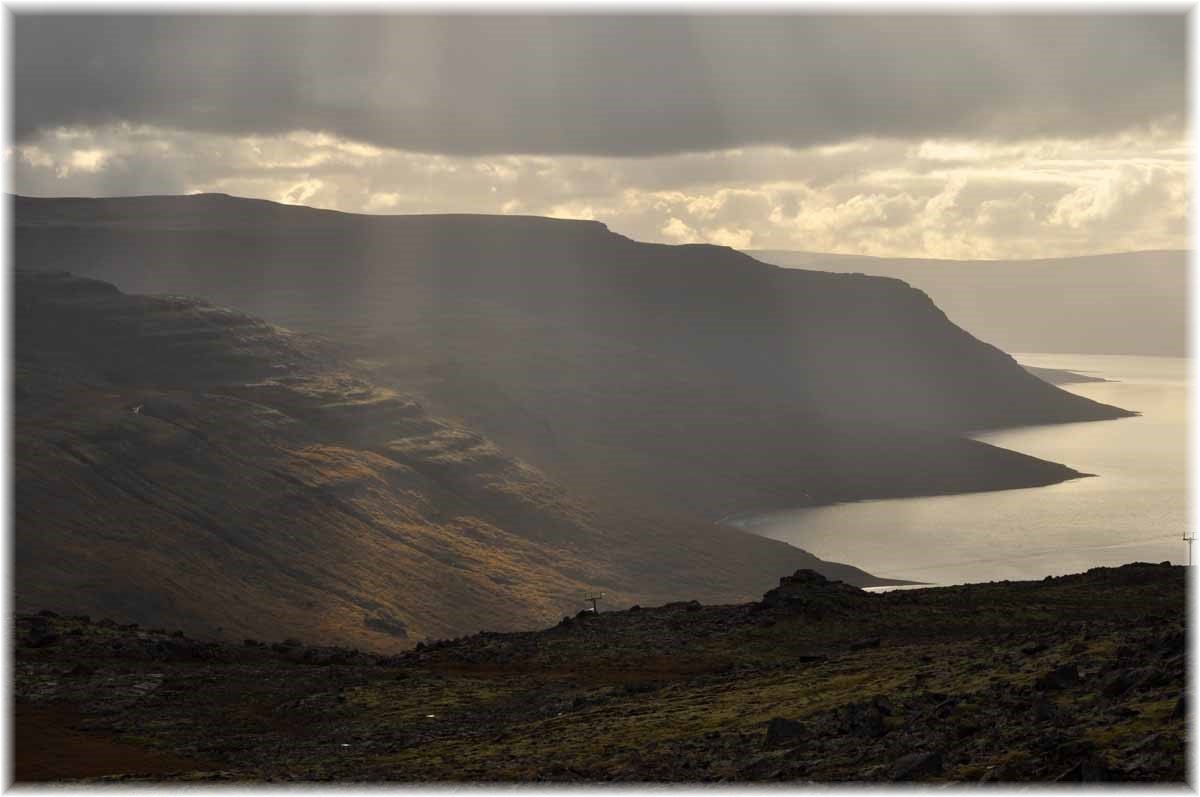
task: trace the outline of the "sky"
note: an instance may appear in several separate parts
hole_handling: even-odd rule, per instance
[[[1169,14],[983,15],[643,15],[131,16],[16,15],[13,26],[13,136],[6,152],[13,191],[35,196],[107,196],[215,191],[355,212],[380,213],[482,212],[595,219],[636,240],[913,257],[1017,258],[1187,247],[1189,158],[1186,124],[1187,23],[1182,11]]]

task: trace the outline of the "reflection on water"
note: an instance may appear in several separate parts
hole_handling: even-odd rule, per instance
[[[1010,579],[1032,579],[1136,561],[1186,561],[1186,545],[1180,540],[1187,524],[1187,364],[1184,358],[1056,354],[1015,355],[1025,365],[1072,370],[1119,381],[1068,385],[1064,388],[1096,400],[1141,412],[1143,416],[1112,421],[1020,428],[977,435],[979,440],[1061,463],[1097,476],[1046,487],[952,496],[862,502],[763,515],[738,523],[748,530],[807,549],[822,558],[851,563],[878,575],[945,584]]]

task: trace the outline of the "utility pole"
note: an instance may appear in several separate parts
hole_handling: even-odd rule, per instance
[[[1192,544],[1196,538],[1196,535],[1185,532],[1182,538],[1188,545],[1188,566],[1192,566]]]
[[[586,597],[584,601],[588,601],[592,602],[593,613],[598,615],[598,607],[597,605],[599,600],[605,597],[605,593],[602,592],[597,595]]]

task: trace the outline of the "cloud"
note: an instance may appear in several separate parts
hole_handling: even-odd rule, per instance
[[[704,232],[704,239],[708,242],[719,245],[742,249],[750,248],[753,244],[754,234],[752,230],[745,228],[732,229],[727,227],[708,228]]]
[[[368,162],[383,148],[460,156],[575,155],[634,157],[720,151],[734,161],[738,150],[823,148],[829,160],[856,158],[854,139],[1095,138],[1157,122],[1182,127],[1185,109],[1186,21],[1182,10],[1177,14],[967,15],[586,16],[582,15],[424,16],[108,15],[18,14],[13,21],[13,116],[17,141],[28,144],[41,131],[123,123],[272,141],[304,130],[309,157]],[[926,150],[932,165],[975,160],[970,151]],[[504,160],[488,159],[498,187],[515,177]],[[572,189],[604,182],[604,175],[577,171]],[[336,152],[329,142],[353,142]]]
[[[372,212],[390,210],[401,204],[401,194],[397,192],[379,192],[371,194],[364,204],[362,209],[367,212]]]
[[[677,217],[672,216],[668,220],[658,231],[667,241],[674,243],[690,243],[699,241],[699,235],[696,230],[689,226]]]
[[[99,172],[110,155],[107,151],[100,149],[90,149],[88,150],[77,150],[71,153],[68,163],[61,168],[91,173]]]
[[[1050,222],[1076,229],[1102,224],[1116,223],[1126,225],[1141,219],[1149,208],[1167,205],[1182,192],[1173,185],[1173,176],[1170,170],[1160,166],[1146,166],[1135,164],[1120,164],[1098,179],[1092,180],[1059,199],[1055,206]]]
[[[1170,128],[1081,139],[1032,139],[999,143],[984,139],[863,139],[810,148],[755,147],[644,158],[525,155],[454,156],[377,147],[327,134],[292,132],[275,136],[236,136],[117,124],[105,126],[50,129],[13,148],[9,155],[17,192],[35,195],[110,195],[215,191],[355,212],[382,213],[514,213],[595,219],[634,239],[672,243],[706,242],[730,246],[906,256],[984,258],[1043,257],[1135,249],[1187,247],[1189,152],[1181,136]]]

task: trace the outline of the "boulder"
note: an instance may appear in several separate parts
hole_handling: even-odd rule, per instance
[[[797,742],[804,736],[805,730],[804,725],[797,721],[781,717],[775,717],[768,722],[765,740],[766,747],[774,747]]]

